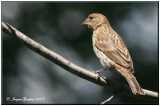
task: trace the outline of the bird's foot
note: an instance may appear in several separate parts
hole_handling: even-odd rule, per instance
[[[103,71],[105,71],[105,69],[101,69],[94,72],[97,73],[98,73],[98,74]]]
[[[106,69],[99,69],[101,70],[93,71],[91,69],[91,72],[95,73],[97,75],[96,78],[97,79],[101,78],[100,77],[100,72],[104,71]]]
[[[97,81],[100,77],[99,73],[95,72],[97,71],[92,71],[91,69],[91,73],[92,72],[97,75],[95,75],[96,79]]]

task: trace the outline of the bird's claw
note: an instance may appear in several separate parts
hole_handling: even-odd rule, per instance
[[[96,78],[97,80],[101,77],[100,76],[99,72],[95,71],[91,71],[93,70],[90,71],[96,74]]]

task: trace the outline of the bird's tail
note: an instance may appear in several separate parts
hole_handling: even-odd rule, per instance
[[[127,70],[118,70],[126,79],[130,86],[131,90],[133,93],[133,94],[137,95],[135,94],[145,95],[145,94],[137,81],[135,76],[130,72],[127,72]]]

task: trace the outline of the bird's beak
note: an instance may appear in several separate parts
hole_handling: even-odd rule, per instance
[[[82,24],[82,25],[87,26],[88,24],[88,19],[86,19]]]

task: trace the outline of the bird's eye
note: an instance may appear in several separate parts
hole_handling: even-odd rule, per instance
[[[91,21],[94,17],[89,17]]]

